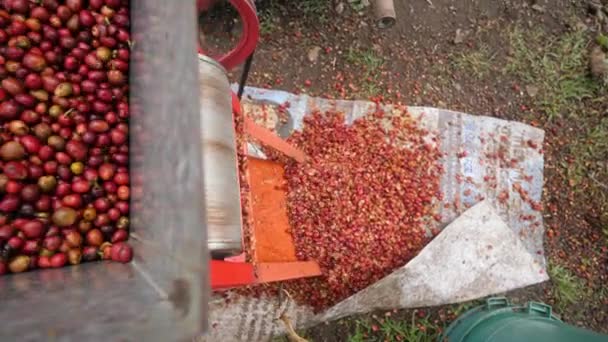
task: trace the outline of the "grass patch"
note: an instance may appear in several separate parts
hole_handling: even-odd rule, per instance
[[[327,15],[330,8],[330,1],[326,0],[304,0],[296,2],[292,2],[285,0],[266,0],[260,2],[257,8],[260,25],[260,31],[261,35],[269,35],[277,32],[281,30],[281,20],[288,21],[290,17],[307,19],[312,20],[318,24],[324,24],[327,20]]]
[[[605,221],[608,221],[608,185],[605,180],[608,180],[608,165],[605,160],[608,160],[608,118],[605,117],[596,124],[587,126],[584,135],[570,146],[570,152],[574,159],[573,165],[563,165],[566,169],[569,180],[573,186],[585,191],[586,196],[598,206],[600,213],[605,213]]]
[[[481,79],[487,75],[492,69],[492,63],[494,56],[490,55],[489,50],[487,46],[482,46],[479,50],[458,55],[452,59],[452,66],[457,69],[469,72],[478,79]]]
[[[605,241],[605,244],[608,248],[608,224],[606,224],[601,227],[602,234]],[[606,285],[607,287],[608,289],[608,285]],[[606,220],[607,222],[608,220],[608,219]],[[608,216],[607,214],[604,215],[606,215]]]
[[[264,36],[269,35],[277,31],[278,29],[278,25],[272,18],[272,16],[268,16],[262,15],[260,18],[260,34]]]
[[[371,49],[361,50],[349,49],[345,57],[346,62],[358,69],[361,76],[358,81],[359,90],[355,92],[358,97],[369,98],[378,94],[381,90],[378,85],[381,77],[379,70],[384,64],[384,59]]]
[[[576,302],[582,298],[584,287],[583,280],[561,265],[549,264],[549,274],[553,283],[553,290],[556,301],[557,307],[560,311]]]
[[[608,158],[608,118],[599,119],[606,114],[597,111],[598,104],[606,103],[608,97],[604,95],[605,87],[591,76],[589,70],[589,57],[590,45],[594,43],[584,31],[574,31],[555,36],[538,29],[525,30],[515,27],[509,30],[508,39],[511,53],[504,71],[508,74],[516,76],[522,82],[522,86],[532,85],[538,87],[538,94],[532,99],[535,106],[547,115],[546,119],[566,118],[576,120],[581,132],[571,138],[568,151],[575,162],[559,161],[569,184],[578,193],[589,200],[591,204],[602,212],[608,212],[608,166],[605,162]]]
[[[260,4],[257,8],[259,21],[260,33],[262,35],[269,35],[274,33],[278,31],[280,26],[278,17],[280,17],[284,9],[282,2],[279,0],[266,0]]]
[[[454,314],[456,317],[460,317],[463,314],[476,307],[480,306],[484,304],[484,300],[475,300],[467,302],[452,305],[451,310]]]
[[[427,316],[421,318],[417,316],[417,311],[413,311],[411,320],[397,320],[389,317],[379,318],[371,318],[355,321],[356,326],[354,333],[348,338],[348,342],[400,341],[417,342],[436,341],[440,333],[440,327],[432,323]]]
[[[605,35],[601,33],[597,36],[596,40],[597,44],[601,46],[604,50],[608,50],[608,36]]]
[[[569,117],[580,117],[579,113],[582,109],[582,100],[593,97],[597,94],[600,87],[598,83],[591,78],[588,71],[588,49],[590,41],[585,33],[581,31],[569,32],[556,37],[550,35],[540,30],[523,30],[517,27],[509,31],[508,39],[512,53],[503,72],[516,76],[527,84],[538,87],[539,91],[534,100],[536,105],[547,114],[549,120],[562,116]]]
[[[602,303],[608,300],[608,285],[601,285],[601,287],[596,293],[594,296],[594,300],[599,303]]]
[[[319,20],[323,22],[327,19],[326,15],[330,5],[332,1],[324,0],[301,0],[297,2],[296,6],[306,17],[310,18],[314,18],[315,20]]]
[[[346,55],[346,61],[351,64],[354,64],[358,66],[364,67],[366,72],[369,72],[373,70],[378,68],[384,64],[383,58],[377,55],[374,51],[370,49],[364,50],[357,50],[350,48]]]
[[[275,20],[273,15],[266,12],[260,14],[260,23],[259,27],[260,31],[260,34],[264,36],[269,35],[277,31],[278,31],[278,24]]]
[[[349,4],[352,10],[360,14],[363,14],[363,12],[369,4],[369,1],[366,5],[365,1],[361,0],[348,0],[348,4]]]

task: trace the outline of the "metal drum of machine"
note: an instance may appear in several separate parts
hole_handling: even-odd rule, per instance
[[[205,213],[208,236],[208,245],[212,258],[209,269],[212,290],[218,290],[248,285],[317,276],[322,273],[316,261],[301,261],[296,258],[294,242],[290,232],[287,212],[286,191],[280,185],[285,183],[283,165],[279,163],[247,156],[247,172],[239,177],[236,134],[233,119],[242,120],[244,134],[269,148],[273,149],[298,162],[305,162],[305,154],[266,128],[259,126],[243,112],[240,100],[251,64],[256,44],[259,37],[259,24],[253,0],[230,0],[231,5],[237,10],[242,22],[241,38],[235,48],[214,60],[205,56],[205,49],[199,45],[200,109],[204,177]],[[244,62],[238,93],[231,92],[226,72]],[[241,209],[249,214],[248,234],[250,238],[249,255],[243,254]],[[240,180],[246,182],[249,199],[242,209]],[[198,2],[200,11],[213,2],[206,0]]]
[[[204,189],[206,201],[206,214],[208,237],[208,247],[213,259],[222,259],[226,257],[239,255],[242,251],[242,225],[240,192],[233,113],[232,95],[225,69],[231,69],[245,61],[254,51],[259,35],[259,25],[253,0],[229,0],[238,13],[243,23],[240,40],[232,50],[214,59],[208,57],[199,45],[199,59],[200,105],[203,165],[204,173]],[[207,0],[198,0],[197,5],[199,12],[208,9],[215,1]]]
[[[213,258],[221,258],[239,254],[242,250],[242,233],[241,206],[236,149],[236,140],[233,121],[231,92],[225,69],[217,62],[206,56],[199,54],[200,104],[202,148],[204,176],[203,180],[206,203],[206,214],[208,238],[208,247]]]

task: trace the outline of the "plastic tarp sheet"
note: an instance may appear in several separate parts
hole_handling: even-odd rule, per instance
[[[439,143],[444,156],[441,161],[445,170],[441,182],[443,197],[440,209],[442,231],[412,260],[383,279],[323,312],[316,314],[308,307],[273,297],[249,298],[230,293],[212,296],[209,313],[211,328],[206,340],[239,341],[266,340],[285,333],[284,326],[277,318],[284,312],[298,329],[349,315],[380,309],[408,308],[439,305],[466,301],[539,283],[548,279],[543,248],[544,226],[538,205],[541,200],[543,181],[543,130],[522,123],[428,107],[409,107],[408,111],[426,128],[440,133]],[[365,101],[328,100],[273,90],[246,88],[244,100],[260,106],[288,104],[288,122],[277,130],[284,138],[293,130],[302,130],[304,116],[316,110],[325,111],[331,110],[344,112],[348,123],[374,112],[377,104]],[[385,111],[395,110],[392,105],[382,105]]]

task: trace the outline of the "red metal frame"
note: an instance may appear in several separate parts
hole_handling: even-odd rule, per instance
[[[210,277],[212,289],[218,290],[254,284],[308,277],[319,276],[321,272],[319,265],[314,261],[298,261],[295,257],[295,251],[290,253],[280,253],[272,260],[257,260],[255,264],[245,262],[244,254],[223,260],[211,260],[210,265]],[[231,4],[236,8],[243,21],[243,33],[239,42],[235,48],[227,54],[219,58],[218,62],[228,70],[244,62],[254,52],[259,36],[259,24],[255,8],[250,0],[230,0]],[[245,118],[245,131],[251,136],[259,140],[263,143],[280,151],[300,162],[304,161],[306,157],[303,153],[290,145],[268,130],[258,126],[250,118]],[[233,91],[232,96],[232,115],[241,115],[241,105],[239,99]],[[199,9],[210,4],[209,0],[198,0]],[[268,227],[273,226],[286,232],[286,228],[268,223]],[[283,242],[293,245],[290,235]],[[269,238],[273,238],[277,235],[271,233]],[[199,46],[199,53],[204,53]],[[281,211],[287,208],[275,209]]]
[[[246,263],[244,254],[222,260],[212,260],[210,264],[210,274],[211,286],[213,290],[219,290],[261,283],[265,283],[321,275],[320,266],[314,261],[300,261],[296,259],[292,240],[284,226],[288,225],[286,213],[282,225],[277,218],[269,218],[271,222],[264,222],[260,228],[270,230],[256,234],[257,228],[253,233],[259,243],[258,252],[262,252],[264,246],[268,247],[268,242],[285,243],[286,248],[274,249],[268,249],[264,257],[260,259],[257,253],[254,257],[256,263]],[[245,127],[246,132],[253,137],[297,160],[304,160],[305,155],[269,131],[255,125],[250,119],[246,118]],[[274,207],[267,210],[278,213],[285,212],[287,208],[274,208],[280,203],[285,203],[284,198],[278,201],[270,200],[262,196],[259,200],[259,205]],[[277,187],[269,180],[265,183],[252,180],[251,191],[258,188],[257,194],[263,195],[260,187],[273,188]],[[242,107],[236,94],[232,91],[232,115],[242,115]],[[255,158],[250,161],[250,169],[258,162]],[[267,258],[269,253],[277,253],[271,259]],[[257,211],[250,209],[252,215]],[[290,248],[292,252],[285,252]],[[261,239],[267,242],[261,243]]]
[[[222,66],[228,70],[230,70],[243,62],[252,54],[256,47],[259,37],[259,22],[255,6],[248,0],[229,0],[231,4],[238,12],[241,18],[243,25],[241,39],[234,49],[217,59]],[[209,1],[199,1],[197,2],[199,9]],[[202,54],[206,54],[199,45],[198,52]]]
[[[210,265],[210,271],[211,285],[213,290],[218,290],[254,284],[256,280],[253,264],[249,263],[239,263],[223,261],[211,260]]]

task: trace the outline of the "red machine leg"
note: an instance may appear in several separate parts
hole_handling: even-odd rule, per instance
[[[211,286],[213,290],[225,289],[230,288],[249,285],[256,283],[256,279],[254,273],[254,268],[252,264],[248,263],[238,263],[214,260],[212,260],[210,264],[210,270]]]

